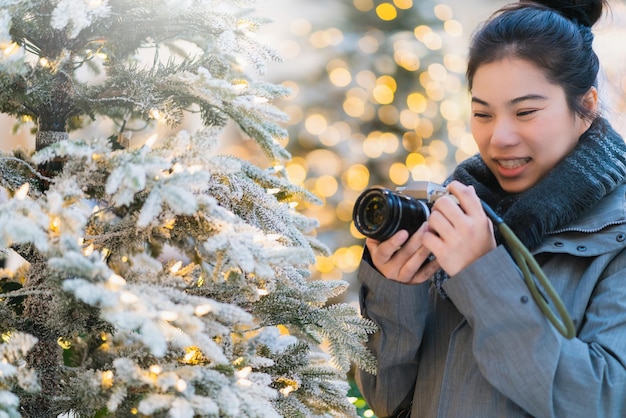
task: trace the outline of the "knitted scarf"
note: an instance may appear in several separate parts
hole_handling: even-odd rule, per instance
[[[534,186],[520,194],[511,194],[504,191],[478,154],[460,163],[446,182],[457,180],[464,184],[474,186],[478,196],[496,212],[514,232],[526,247],[532,250],[542,243],[548,233],[572,222],[626,180],[626,145],[622,137],[616,133],[604,118],[597,118],[588,130],[581,136],[575,149]],[[440,269],[433,277],[434,284],[442,297],[447,297],[441,286],[448,276]]]

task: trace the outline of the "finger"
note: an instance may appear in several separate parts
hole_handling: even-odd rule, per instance
[[[375,264],[386,264],[402,246],[405,243],[409,236],[408,231],[402,230],[396,233],[386,241],[379,241],[369,238],[366,239],[366,245]]]
[[[437,260],[433,258],[433,260],[429,262],[424,264],[413,276],[406,284],[419,284],[423,283],[427,281],[441,268]]]
[[[456,216],[448,214],[440,210],[433,210],[428,220],[428,232],[437,236],[441,239],[445,240],[445,238],[450,236],[455,233],[455,227],[454,222],[459,222],[458,219],[464,215],[462,213],[456,214]],[[460,212],[459,208],[455,209]]]
[[[465,213],[471,216],[484,212],[481,202],[473,186],[467,186],[457,181],[453,181],[448,186],[448,191],[457,198],[459,205]]]
[[[406,283],[413,283],[416,273],[426,264],[429,257],[431,253],[429,249],[421,245],[417,250],[412,253],[404,262],[398,272],[397,276],[397,280]]]

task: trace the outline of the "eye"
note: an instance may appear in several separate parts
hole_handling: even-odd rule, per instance
[[[528,110],[524,110],[517,112],[517,116],[522,117],[531,115],[535,113],[539,109],[530,109]]]
[[[474,111],[473,113],[473,117],[477,118],[481,118],[485,119],[490,117],[490,115],[486,113],[477,111]]]

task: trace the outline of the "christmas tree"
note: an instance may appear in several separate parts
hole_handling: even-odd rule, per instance
[[[346,290],[346,282],[311,280],[309,266],[329,250],[314,235],[319,222],[298,212],[297,203],[320,204],[318,197],[291,182],[284,167],[291,157],[284,147],[286,115],[272,103],[289,92],[284,87],[260,80],[268,62],[280,57],[253,36],[265,20],[254,16],[253,0],[1,0],[0,5],[0,111],[16,117],[17,125],[34,124],[36,150],[16,150],[0,155],[0,248],[3,254],[0,281],[0,417],[112,417],[116,416],[195,417],[307,417],[356,416],[355,407],[347,400],[345,376],[352,363],[373,370],[373,359],[361,344],[374,327],[349,305],[327,303]],[[233,135],[226,127],[237,126],[242,138],[253,140],[265,156],[266,167],[220,152],[220,144]],[[179,129],[189,117],[198,121],[197,130]]]

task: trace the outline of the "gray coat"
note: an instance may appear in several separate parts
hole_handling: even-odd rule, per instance
[[[493,417],[626,418],[626,250],[626,186],[622,185],[568,228],[552,233],[534,253],[554,287],[562,299],[576,326],[576,338],[569,340],[559,334],[537,307],[512,258],[502,246],[497,248],[445,282],[443,287],[449,298],[444,300],[431,290],[430,284],[406,285],[385,279],[364,260],[357,275],[361,283],[361,313],[376,322],[381,329],[369,339],[368,345],[378,359],[377,376],[357,370],[357,380],[362,393],[379,418],[390,416],[401,406],[412,402],[411,418],[488,418]]]

